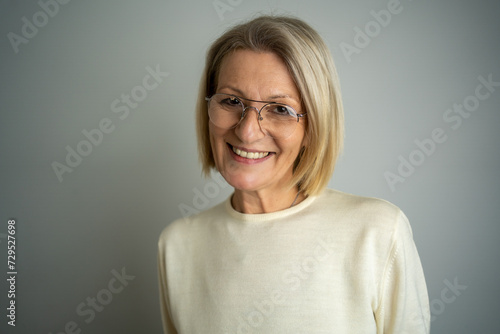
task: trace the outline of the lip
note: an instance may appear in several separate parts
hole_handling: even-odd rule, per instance
[[[231,144],[227,143],[226,143],[230,154],[234,160],[241,163],[250,165],[255,164],[257,164],[265,161],[275,154],[274,152],[268,152],[270,153],[266,156],[262,158],[258,159],[250,159],[242,157],[238,155],[233,151],[233,147],[247,152],[266,152],[268,151],[263,151],[248,149],[236,146],[232,146]]]

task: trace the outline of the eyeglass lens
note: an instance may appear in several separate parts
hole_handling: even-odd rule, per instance
[[[228,129],[234,127],[254,108],[257,113],[258,109],[252,106],[245,106],[242,99],[232,95],[224,94],[215,94],[209,100],[209,116],[211,121],[217,126],[221,128]],[[298,118],[297,114],[293,108],[285,104],[275,103],[268,103],[263,106],[260,112],[259,122],[263,131],[275,138],[280,138],[287,137],[293,133],[298,123]]]

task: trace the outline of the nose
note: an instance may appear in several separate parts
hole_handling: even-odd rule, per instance
[[[236,135],[244,142],[253,142],[265,137],[265,134],[261,127],[260,121],[262,119],[257,108],[252,106],[247,106],[244,110],[243,120],[242,118],[235,129]],[[252,110],[255,111],[253,114]]]

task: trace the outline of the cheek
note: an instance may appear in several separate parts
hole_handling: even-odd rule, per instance
[[[209,135],[212,152],[214,160],[216,164],[216,167],[219,167],[219,165],[222,161],[222,156],[224,152],[225,141],[224,140],[224,135],[225,131],[220,131],[220,129],[217,129],[212,126],[210,126],[209,131]]]
[[[283,151],[283,152],[287,152],[286,156],[296,158],[301,150],[305,145],[307,141],[305,138],[304,133],[303,131],[298,131],[295,137],[290,138],[284,142],[282,142],[280,146],[282,147]]]
[[[305,140],[303,132],[299,132],[297,137],[293,138],[285,143],[285,142],[281,143],[282,150],[283,154],[283,163],[293,168],[297,161],[296,161],[302,149],[307,141]]]

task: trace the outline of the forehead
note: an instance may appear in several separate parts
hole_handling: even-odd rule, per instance
[[[263,100],[273,97],[290,97],[288,98],[299,100],[299,92],[291,75],[284,61],[277,54],[270,52],[259,52],[243,49],[239,49],[227,55],[222,62],[219,71],[217,83],[217,92],[233,93],[243,95],[242,97],[259,100]]]

